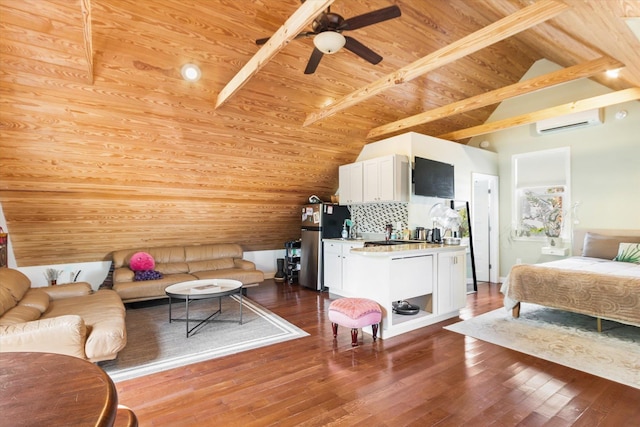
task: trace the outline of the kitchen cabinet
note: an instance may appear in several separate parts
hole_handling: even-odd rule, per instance
[[[364,242],[360,241],[324,240],[324,272],[324,286],[329,288],[329,292],[350,292],[348,285],[351,281],[349,276],[354,273],[349,268],[350,251],[354,248],[360,248],[364,246]],[[345,290],[345,282],[347,285]]]
[[[409,198],[409,164],[407,156],[397,155],[391,155],[364,161],[363,169],[363,200],[365,203],[370,202],[408,202]]]
[[[357,163],[339,166],[339,181],[340,195],[339,200],[341,205],[346,205],[362,203],[363,201],[363,162],[355,162]]]
[[[399,286],[393,286],[390,290],[390,297],[391,301],[401,301],[433,293],[433,283],[432,279],[434,268],[434,254],[423,254],[413,256],[392,258],[390,265],[391,272],[390,276]]]
[[[452,312],[458,310],[466,305],[466,252],[462,249],[461,251],[440,253],[438,256],[438,270],[437,279],[436,314],[442,314]]]
[[[393,202],[408,202],[410,190],[409,179],[409,162],[406,156],[396,154],[340,166],[339,171],[340,204],[345,205],[364,203]]]
[[[424,243],[408,243],[404,245],[384,246],[356,248],[349,250],[349,258],[342,258],[342,281],[341,288],[329,289],[332,294],[345,297],[358,297],[371,299],[379,303],[383,310],[382,328],[379,333],[382,339],[388,338],[448,319],[458,316],[460,308],[466,306],[466,254],[464,246],[448,246]],[[419,312],[414,315],[402,315],[393,311],[393,304],[399,301],[406,301],[419,307]],[[364,332],[371,333],[366,327]]]

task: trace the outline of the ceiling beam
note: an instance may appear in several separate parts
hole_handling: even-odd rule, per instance
[[[80,0],[81,10],[82,14],[83,30],[84,48],[88,66],[88,81],[93,84],[94,77],[93,50],[92,46],[91,7],[91,0]]]
[[[217,108],[225,102],[236,92],[274,56],[281,50],[303,30],[307,26],[325,9],[331,5],[335,0],[315,0],[304,2],[270,38],[221,91],[217,98],[215,108]]]
[[[376,95],[383,91],[395,86],[412,80],[424,74],[507,38],[548,20],[567,10],[569,6],[554,0],[541,0],[493,23],[410,64],[361,88],[342,98],[325,108],[308,115],[303,126],[307,126]]]
[[[523,125],[533,123],[538,121],[555,117],[609,106],[640,99],[640,87],[636,87],[573,102],[497,121],[457,131],[451,132],[437,136],[437,138],[455,141]]]
[[[530,93],[581,78],[589,77],[607,70],[620,68],[625,65],[613,58],[603,57],[597,59],[523,81],[495,90],[462,100],[384,125],[372,129],[367,135],[369,139],[396,132],[447,117],[498,103],[507,99]]]

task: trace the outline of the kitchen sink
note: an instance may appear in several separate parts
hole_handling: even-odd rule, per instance
[[[365,243],[365,247],[382,246],[404,245],[405,244],[416,243],[416,241],[398,240],[390,240],[386,241],[369,241]]]

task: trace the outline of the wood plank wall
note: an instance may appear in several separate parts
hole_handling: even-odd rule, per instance
[[[366,141],[366,133],[375,126],[443,104],[447,98],[470,96],[517,80],[540,55],[526,45],[509,42],[505,47],[519,46],[510,57],[489,48],[484,59],[470,58],[432,74],[431,80],[419,79],[313,126],[302,128],[306,114],[447,44],[437,20],[425,21],[411,1],[400,2],[403,19],[360,30],[357,37],[385,57],[382,63],[374,67],[347,51],[325,57],[314,76],[305,76],[302,72],[312,49],[311,39],[293,41],[221,108],[214,111],[216,95],[257,50],[253,40],[270,35],[300,5],[298,0],[271,2],[175,0],[134,1],[91,0],[93,58],[93,76],[86,57],[81,0],[0,0],[0,200],[19,267],[23,266],[104,260],[112,250],[134,247],[236,241],[246,250],[282,249],[285,241],[299,237],[299,208],[313,193],[326,200],[338,189],[338,166],[354,161]],[[466,10],[463,22],[451,18],[465,6],[442,2],[433,10],[445,22],[457,21],[455,40],[501,17],[490,11],[474,17]],[[436,134],[484,122],[491,108],[438,122],[417,131]],[[386,0],[359,0],[335,5],[346,18],[389,5]],[[204,75],[196,84],[182,81],[179,70],[185,62],[199,63]],[[482,69],[503,70],[490,79],[482,78]],[[426,21],[434,36],[416,36]],[[446,75],[462,76],[456,82],[447,82]]]
[[[238,242],[246,250],[281,249],[285,241],[299,237],[299,207],[312,193],[327,198],[337,190],[337,166],[354,160],[361,147],[363,138],[351,146],[343,141],[351,133],[345,129],[313,132],[301,128],[305,110],[288,102],[272,103],[273,96],[294,100],[297,89],[280,84],[256,85],[250,95],[238,96],[221,111],[213,111],[216,91],[255,48],[249,39],[236,57],[218,54],[207,64],[189,50],[206,51],[205,47],[193,47],[197,34],[180,34],[179,28],[159,33],[155,30],[176,13],[179,2],[143,3],[145,11],[135,6],[141,2],[119,2],[118,7],[93,2],[95,65],[95,84],[87,83],[79,2],[51,1],[34,22],[31,10],[44,2],[2,2],[2,20],[16,24],[2,36],[2,183],[0,199],[19,266],[103,260],[112,250],[131,247],[214,242]],[[200,42],[215,45],[218,33],[241,28],[240,10],[229,11],[229,28],[214,28],[208,23],[196,22],[198,4],[193,3],[194,15],[192,26],[200,23],[209,34]],[[205,77],[195,84],[186,83],[179,76],[179,67],[189,60],[201,63]],[[184,45],[179,55],[166,44]]]

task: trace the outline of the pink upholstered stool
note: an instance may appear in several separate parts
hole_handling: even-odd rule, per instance
[[[372,300],[361,298],[342,298],[333,301],[329,307],[328,315],[331,322],[334,338],[337,338],[337,333],[338,325],[351,328],[352,342],[352,346],[358,346],[357,336],[359,328],[372,325],[373,339],[376,342],[378,327],[382,317],[382,313],[379,304]]]

